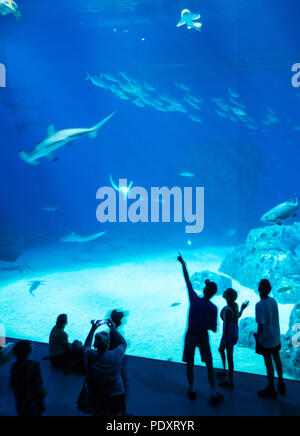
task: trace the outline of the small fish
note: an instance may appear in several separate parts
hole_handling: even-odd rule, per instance
[[[180,83],[176,83],[176,87],[184,91],[189,92],[190,92],[190,88],[189,87],[185,85]]]
[[[182,304],[180,303],[176,303],[176,302],[172,304],[171,303],[170,307],[176,307]]]
[[[178,174],[182,177],[191,178],[195,177],[195,175],[193,173],[189,172],[185,172]]]
[[[230,107],[229,105],[223,102],[217,101],[216,103],[217,105],[222,111],[227,112],[229,111]]]
[[[131,82],[131,78],[129,77],[127,73],[123,72],[120,72],[119,74],[125,81],[130,82]]]
[[[59,209],[59,207],[49,206],[45,207],[43,207],[42,210],[46,212],[50,212],[53,213],[58,211]]]
[[[243,116],[247,116],[246,112],[242,109],[238,107],[233,107],[231,108],[233,112],[237,115],[245,117]]]
[[[153,86],[148,83],[144,81],[144,86],[146,90],[151,92],[155,92],[156,90]]]
[[[285,293],[294,289],[294,287],[292,286],[288,286],[280,288],[277,292],[280,293]]]
[[[201,108],[199,104],[200,103],[197,103],[188,97],[185,97],[184,99],[192,108],[193,106],[193,109],[198,110],[202,109]]]
[[[230,87],[228,90],[228,91],[231,97],[236,98],[240,98],[240,96],[237,92],[233,91]]]
[[[228,114],[218,110],[216,112],[219,116],[224,118],[228,118]]]
[[[190,115],[189,117],[192,121],[197,122],[198,122],[198,123],[203,121],[202,118],[201,118],[198,116],[194,115]]]

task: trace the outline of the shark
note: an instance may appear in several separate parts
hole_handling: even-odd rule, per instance
[[[18,11],[18,7],[17,3],[12,0],[0,0],[0,13],[3,15],[12,14],[18,19],[22,18],[21,17],[21,13]]]
[[[33,165],[38,165],[40,159],[46,157],[54,162],[59,161],[53,153],[53,152],[64,146],[70,145],[72,141],[76,140],[84,136],[89,136],[94,139],[98,137],[98,131],[114,116],[116,112],[114,112],[106,118],[91,128],[86,128],[68,129],[59,131],[55,131],[54,125],[49,126],[46,138],[42,141],[30,152],[23,150],[20,151],[19,156],[27,163]]]
[[[184,9],[181,14],[181,19],[177,25],[177,27],[181,27],[185,25],[187,25],[187,27],[190,31],[190,29],[194,29],[198,31],[201,31],[202,25],[202,23],[196,21],[200,19],[202,15],[198,14],[191,13],[191,11],[187,9]]]
[[[30,287],[29,291],[32,296],[34,297],[35,295],[34,296],[34,291],[40,287],[41,286],[45,284],[45,282],[43,281],[31,281],[33,282],[29,282],[28,284]]]
[[[66,236],[61,238],[61,241],[64,242],[90,242],[95,240],[103,236],[107,232],[103,232],[88,236],[79,236],[74,232],[70,234],[69,234]]]

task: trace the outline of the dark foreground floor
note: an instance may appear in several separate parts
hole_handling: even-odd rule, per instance
[[[264,400],[257,397],[256,391],[265,386],[267,380],[263,377],[240,373],[236,376],[236,389],[231,392],[220,391],[225,395],[225,402],[216,408],[212,408],[208,403],[209,392],[207,387],[205,370],[197,367],[197,376],[198,398],[196,402],[192,403],[186,398],[185,365],[139,358],[128,357],[128,372],[129,386],[128,411],[136,416],[257,416],[300,416],[300,382],[288,382],[288,395],[284,399],[272,400]],[[46,416],[73,416],[80,415],[77,411],[75,402],[83,384],[83,377],[74,375],[64,376],[61,372],[51,368],[50,362],[44,360],[41,364],[43,377],[48,393],[46,404],[47,409]],[[0,416],[11,416],[15,414],[13,398],[9,386],[9,372],[11,364],[0,367]],[[48,354],[48,347],[43,344],[34,344],[33,358],[39,360]]]

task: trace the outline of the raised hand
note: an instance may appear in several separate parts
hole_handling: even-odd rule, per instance
[[[180,252],[178,252],[179,255],[177,259],[182,265],[185,265],[185,262]]]
[[[249,304],[249,301],[245,301],[242,305],[241,308],[241,312],[245,312],[243,311],[246,310],[249,306],[250,302]]]

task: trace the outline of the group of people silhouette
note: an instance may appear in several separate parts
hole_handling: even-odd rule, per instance
[[[213,358],[209,338],[209,331],[217,332],[217,324],[218,309],[211,301],[218,291],[217,284],[206,279],[203,297],[199,297],[192,285],[185,261],[179,252],[178,261],[182,264],[184,278],[187,286],[190,304],[188,327],[185,339],[185,346],[183,360],[187,365],[188,395],[191,400],[196,400],[196,391],[194,385],[194,364],[195,350],[199,348],[202,361],[206,366],[208,371],[208,379],[211,390],[210,400],[212,404],[217,404],[223,401],[224,397],[216,389],[217,382],[213,365]],[[258,392],[259,396],[265,398],[277,398],[277,393],[275,386],[275,378],[274,363],[277,371],[279,380],[278,391],[281,395],[286,395],[286,388],[283,376],[283,370],[280,356],[281,340],[278,304],[270,295],[272,288],[268,279],[262,279],[259,285],[259,292],[261,300],[256,306],[256,321],[258,325],[258,329],[255,335],[256,343],[256,353],[264,357],[268,379],[268,387]],[[222,294],[227,304],[221,312],[221,318],[223,322],[223,333],[219,350],[223,364],[223,372],[218,374],[221,378],[219,385],[224,388],[234,389],[234,348],[237,344],[239,339],[239,327],[238,323],[240,318],[249,305],[248,301],[242,304],[240,310],[237,304],[238,293],[233,289],[228,289]],[[226,370],[228,362],[228,373]]]
[[[91,321],[91,329],[84,344],[77,340],[71,344],[65,329],[68,323],[68,318],[66,314],[59,315],[49,337],[49,356],[43,360],[49,360],[54,368],[61,369],[67,375],[73,372],[84,375],[85,380],[77,402],[79,411],[96,416],[123,416],[127,414],[126,409],[127,377],[125,352],[127,343],[118,330],[122,323],[125,313],[114,310],[107,320]],[[195,401],[197,397],[195,386],[194,368],[195,350],[199,349],[202,361],[207,368],[208,380],[210,388],[210,403],[214,406],[224,401],[224,396],[217,391],[217,382],[223,389],[234,389],[234,349],[239,339],[239,320],[249,305],[248,300],[239,308],[237,303],[238,293],[233,289],[227,289],[223,294],[226,304],[220,315],[223,322],[223,332],[219,350],[223,365],[223,371],[215,373],[210,342],[209,332],[217,332],[218,309],[211,301],[218,291],[216,283],[206,280],[202,298],[196,293],[191,282],[186,263],[179,252],[178,260],[182,266],[190,303],[188,319],[188,327],[185,338],[183,360],[186,364],[188,386],[187,395],[190,400]],[[256,341],[256,353],[263,356],[268,376],[268,386],[257,393],[264,398],[277,398],[277,392],[275,385],[275,366],[278,376],[278,394],[285,395],[286,391],[280,354],[281,342],[278,303],[270,297],[271,285],[267,279],[262,279],[259,285],[260,302],[256,306],[256,319],[258,327],[255,337]],[[42,416],[45,412],[45,399],[47,395],[44,385],[39,362],[30,360],[32,349],[30,342],[22,340],[9,348],[17,360],[11,368],[11,384],[15,397],[18,416]],[[6,349],[1,349],[0,354],[4,354]]]

